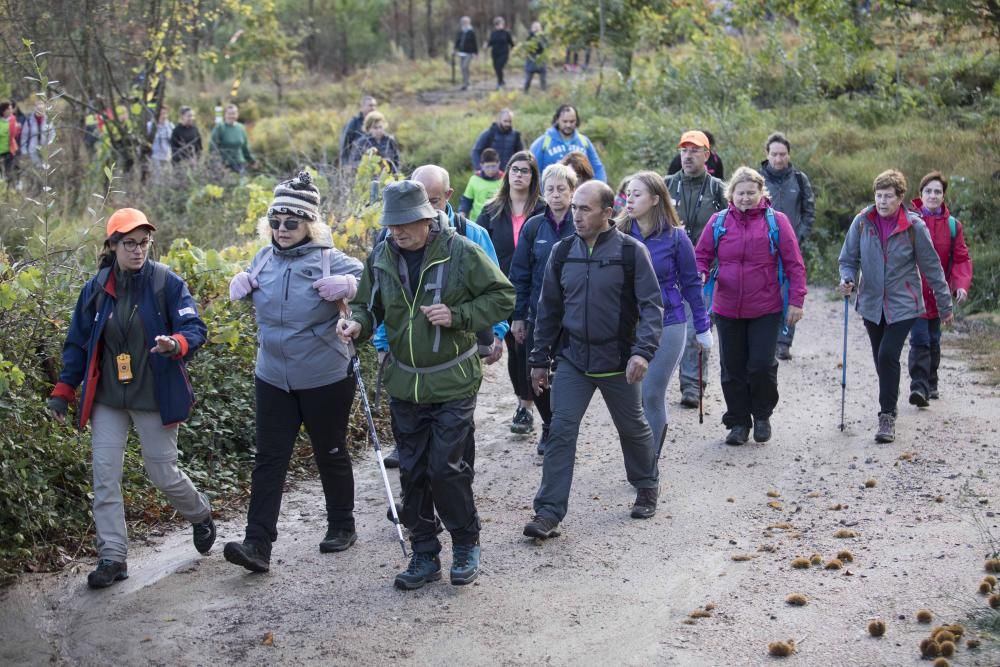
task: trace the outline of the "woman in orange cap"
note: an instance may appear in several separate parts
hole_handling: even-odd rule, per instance
[[[97,275],[86,283],[80,293],[63,349],[63,370],[46,406],[57,422],[64,423],[69,403],[76,400],[76,387],[82,384],[77,412],[80,429],[91,421],[93,452],[93,509],[99,564],[87,577],[90,588],[104,588],[127,577],[127,535],[121,484],[124,453],[131,421],[138,433],[145,468],[151,480],[181,514],[194,524],[194,544],[199,553],[208,553],[217,536],[208,500],[177,466],[177,425],[189,416],[194,397],[184,362],[205,340],[207,330],[185,282],[164,265],[148,259],[154,227],[140,210],[124,207],[109,217]]]

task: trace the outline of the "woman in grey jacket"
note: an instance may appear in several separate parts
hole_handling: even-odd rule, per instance
[[[362,269],[361,262],[333,249],[329,227],[319,220],[320,195],[307,172],[301,172],[297,178],[278,184],[268,214],[272,243],[257,253],[248,272],[239,273],[230,282],[230,299],[252,299],[258,325],[258,349],[256,365],[256,455],[245,539],[241,542],[228,542],[223,553],[227,560],[255,572],[268,572],[272,544],[277,538],[277,521],[286,474],[296,437],[303,422],[310,437],[325,496],[329,529],[319,546],[321,552],[344,551],[356,541],[353,512],[354,484],[351,460],[346,445],[347,424],[355,391],[347,346],[336,336],[340,300],[353,298]]]
[[[862,210],[852,222],[839,257],[840,293],[848,297],[858,283],[857,309],[863,318],[869,337],[879,379],[879,423],[875,438],[877,442],[894,442],[900,375],[900,356],[904,342],[915,319],[925,312],[921,286],[921,273],[933,289],[943,325],[952,321],[952,300],[942,267],[923,219],[901,206],[907,188],[905,177],[894,169],[880,174],[874,181],[875,204]]]

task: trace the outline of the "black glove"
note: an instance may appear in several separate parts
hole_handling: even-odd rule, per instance
[[[50,397],[46,402],[46,407],[54,413],[61,416],[65,417],[68,409],[68,403],[64,398],[58,397]]]

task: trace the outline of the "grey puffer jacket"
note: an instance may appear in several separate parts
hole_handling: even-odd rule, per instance
[[[286,391],[308,389],[328,385],[344,379],[349,374],[349,351],[336,334],[336,325],[340,317],[338,303],[324,301],[312,284],[323,276],[323,255],[326,250],[329,257],[329,275],[351,274],[360,279],[363,267],[361,262],[333,248],[330,231],[326,225],[313,223],[314,238],[299,247],[281,249],[273,245],[259,250],[251,264],[251,273],[262,262],[266,262],[257,276],[258,286],[251,294],[258,324],[256,374],[261,380]]]
[[[629,357],[636,354],[650,361],[657,350],[662,331],[663,313],[661,290],[646,247],[640,242],[612,228],[599,235],[591,252],[583,239],[575,233],[556,243],[548,259],[537,309],[534,334],[534,346],[529,357],[530,367],[548,367],[556,355],[586,373],[607,373],[624,371]],[[632,286],[625,285],[624,245],[634,245],[634,280]],[[572,244],[562,268],[561,277],[557,278],[553,259],[559,255],[559,245]],[[627,302],[634,295],[631,306]]]
[[[884,252],[877,224],[875,206],[869,206],[860,212],[852,222],[839,257],[840,280],[857,284],[857,310],[864,319],[878,324],[884,315],[887,324],[918,317],[925,312],[921,284],[922,273],[933,290],[942,318],[952,312],[952,300],[941,263],[925,223],[919,216],[900,207],[895,228],[891,233]]]

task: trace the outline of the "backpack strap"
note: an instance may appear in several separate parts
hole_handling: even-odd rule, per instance
[[[94,307],[95,312],[99,312],[102,306],[106,294],[104,288],[111,271],[111,266],[100,269],[95,278],[95,284],[96,288],[90,298],[87,308]]]
[[[322,276],[325,278],[330,276],[330,269],[332,252],[332,248],[324,248],[322,251],[321,262],[322,272]]]
[[[728,209],[716,213],[709,221],[713,232],[713,242],[716,253],[716,259],[715,264],[710,271],[709,276],[703,288],[703,294],[707,312],[708,314],[712,314],[712,304],[714,293],[714,287],[717,280],[718,272],[718,261],[717,252],[721,238],[726,233],[725,222],[728,213]]]
[[[424,288],[428,292],[433,292],[432,304],[438,304],[442,303],[441,296],[447,282],[448,272],[448,268],[451,263],[450,257],[449,260],[438,263],[434,270],[434,279],[425,283]],[[435,333],[431,352],[438,353],[440,346],[441,330],[440,326],[435,326]]]
[[[166,281],[169,268],[165,264],[158,262],[153,262],[152,271],[152,283],[155,299],[161,315],[168,330],[171,328],[170,324],[171,316],[166,304],[165,289]]]
[[[255,280],[267,263],[269,262],[273,255],[273,247],[269,245],[265,248],[265,252],[257,266],[252,268],[252,269],[249,273],[251,281]]]
[[[771,254],[777,256],[777,276],[783,304],[782,309],[782,321],[781,325],[783,334],[787,335],[789,330],[787,324],[785,323],[789,304],[789,294],[790,282],[785,273],[783,267],[783,262],[781,257],[779,244],[780,240],[779,229],[772,207],[768,207],[765,213],[769,229],[768,234]]]
[[[953,216],[949,215],[948,219],[950,238],[949,255],[948,264],[945,273],[946,279],[950,277],[954,261],[955,240],[957,235],[957,221]]]

